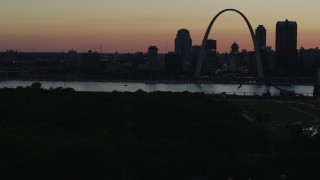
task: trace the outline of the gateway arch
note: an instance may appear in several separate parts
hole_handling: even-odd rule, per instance
[[[206,45],[208,38],[209,34],[214,23],[219,16],[225,12],[229,11],[233,11],[241,15],[242,17],[245,21],[249,29],[252,39],[255,51],[256,61],[258,73],[258,78],[260,79],[264,79],[264,77],[261,60],[260,53],[260,52],[255,35],[252,27],[249,21],[244,14],[243,14],[239,11],[235,9],[227,9],[223,10],[216,15],[210,23],[208,27],[205,35],[203,39],[201,50],[198,58],[197,63],[195,75],[196,77],[200,77],[201,75],[202,66],[204,58]]]

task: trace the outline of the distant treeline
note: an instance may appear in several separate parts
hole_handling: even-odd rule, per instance
[[[241,115],[242,108],[228,101],[213,99],[212,97],[197,93],[167,93],[161,92],[147,93],[140,91],[133,93],[127,93],[114,92],[110,93],[76,92],[71,89],[58,88],[47,90],[42,89],[40,84],[35,83],[29,87],[12,89],[8,88],[0,89],[0,179],[7,179],[154,179],[195,179],[199,178],[216,179],[225,179],[229,177],[235,179],[279,179],[283,174],[290,179],[305,179],[309,177],[320,179],[318,171],[320,167],[320,137],[303,134],[301,128],[292,128],[290,137],[274,139],[270,139],[265,130],[245,120]]]

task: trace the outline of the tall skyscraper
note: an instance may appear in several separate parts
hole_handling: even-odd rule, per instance
[[[177,33],[177,35],[175,41],[175,54],[176,54],[178,58],[180,58],[182,62],[182,66],[184,71],[190,69],[192,64],[192,58],[191,54],[192,46],[192,39],[191,39],[189,31],[186,29],[180,29]]]
[[[214,73],[216,67],[217,53],[217,41],[212,39],[208,39],[206,45],[205,59],[203,69],[204,74],[206,75],[210,75]]]
[[[276,51],[283,50],[283,49],[290,50],[297,50],[297,23],[293,21],[289,21],[288,20],[281,22],[282,21],[277,22],[276,29]]]
[[[263,25],[259,25],[256,29],[255,32],[256,40],[257,38],[258,47],[261,49],[266,47],[266,30],[264,26]]]
[[[289,21],[287,20],[285,21],[281,21],[277,22],[276,27],[276,54],[277,58],[276,67],[279,73],[293,73],[297,71],[300,65],[298,58],[297,43],[297,23],[293,21]]]

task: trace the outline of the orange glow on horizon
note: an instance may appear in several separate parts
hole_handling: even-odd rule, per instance
[[[66,33],[30,33],[20,34],[16,33],[0,35],[0,38],[2,42],[0,46],[0,51],[4,51],[11,48],[20,51],[28,52],[32,50],[42,52],[66,52],[71,49],[75,49],[81,53],[90,49],[98,49],[101,44],[104,52],[109,52],[111,53],[117,51],[123,53],[146,52],[149,45],[154,45],[158,47],[160,53],[165,53],[170,51],[174,51],[174,41],[176,34],[176,30],[172,33],[162,32],[132,32],[124,34],[120,32],[105,34],[103,32],[93,33],[78,32],[65,34]],[[251,37],[247,31],[241,29],[240,33],[235,30],[226,32],[219,30],[213,30],[210,35],[210,39],[216,39],[219,53],[228,52],[232,43],[237,42],[241,50],[243,49],[252,50],[253,48]],[[314,48],[319,46],[318,39],[320,38],[313,38],[318,35],[314,32],[305,31],[298,33],[298,48],[302,47],[307,48]],[[193,45],[201,45],[203,36],[203,32],[199,31],[194,32],[190,31],[193,42]],[[267,45],[272,47],[274,50],[275,38],[275,32],[268,32]]]
[[[71,0],[67,2],[60,0],[49,2],[35,0],[31,2],[14,0],[4,0],[0,10],[1,29],[0,34],[0,52],[11,48],[20,51],[35,51],[58,52],[66,52],[71,49],[75,49],[81,52],[91,49],[98,49],[101,43],[104,52],[113,52],[118,51],[123,53],[140,51],[146,52],[149,45],[154,45],[159,48],[159,52],[163,53],[174,50],[174,41],[177,31],[182,28],[189,29],[194,45],[200,45],[207,26],[216,13],[226,8],[233,8],[238,9],[246,15],[254,29],[260,24],[264,25],[267,30],[267,45],[274,49],[275,39],[275,25],[277,21],[282,21],[286,19],[297,21],[298,25],[298,47],[313,48],[319,46],[320,34],[320,27],[317,21],[320,17],[318,10],[320,3],[309,0],[298,2],[289,7],[286,2],[271,0],[262,6],[260,2],[255,2],[244,0],[240,2],[230,1],[217,2],[206,0],[201,3],[188,0],[180,0],[174,1],[164,0],[160,2],[143,0],[131,1],[126,0],[120,1],[113,0],[107,1],[94,0],[90,2],[83,0]],[[237,42],[241,49],[253,50],[253,46],[248,29],[243,19],[237,14],[229,12],[218,18],[210,34],[210,39],[217,39],[218,52],[228,52],[232,43]]]

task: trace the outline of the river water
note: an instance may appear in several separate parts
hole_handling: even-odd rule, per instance
[[[123,92],[127,91],[130,92],[134,92],[140,89],[147,92],[161,91],[182,92],[186,91],[191,92],[202,92],[208,94],[219,94],[225,91],[227,94],[248,95],[252,95],[257,94],[261,95],[265,90],[265,85],[243,85],[239,89],[239,85],[235,84],[195,84],[191,83],[177,84],[167,84],[161,83],[153,84],[130,82],[74,82],[52,81],[37,81],[41,83],[43,88],[48,89],[51,87],[54,88],[61,87],[65,88],[69,87],[74,89],[77,91],[102,92],[107,92],[118,91]],[[312,96],[313,90],[313,86],[299,85],[293,85],[291,86],[278,86],[283,89],[291,91],[308,96]],[[8,87],[9,88],[15,88],[19,86],[25,87],[30,85],[35,81],[0,81],[0,88]],[[278,95],[280,91],[271,86],[270,91],[273,95]]]

